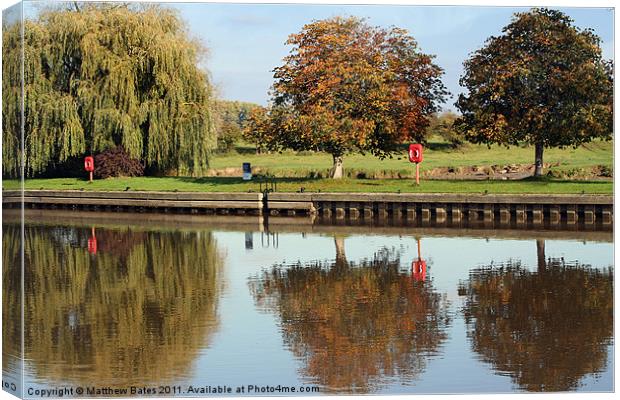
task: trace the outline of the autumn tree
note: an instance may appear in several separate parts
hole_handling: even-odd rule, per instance
[[[275,82],[272,93],[272,107],[269,113],[272,127],[270,144],[275,148],[323,151],[333,155],[332,177],[339,178],[343,175],[343,156],[350,152],[368,152],[381,158],[388,156],[404,141],[414,139],[423,134],[430,115],[435,112],[447,93],[440,79],[443,70],[432,62],[433,57],[419,51],[416,41],[404,29],[372,27],[356,17],[336,17],[306,24],[299,33],[290,35],[286,44],[292,46],[290,54],[284,58],[283,65],[274,69]]]
[[[371,258],[354,262],[346,261],[342,238],[336,237],[336,259],[329,262],[312,262],[305,264],[277,265],[249,282],[250,288],[259,308],[277,315],[286,346],[304,363],[302,374],[312,383],[321,385],[324,391],[342,393],[365,393],[377,390],[386,381],[410,382],[425,371],[429,356],[440,352],[440,347],[447,337],[446,332],[451,323],[446,298],[437,292],[431,281],[417,282],[408,273],[401,271],[401,260],[393,250],[381,249]]]
[[[271,125],[274,119],[270,119],[268,113],[268,109],[264,107],[258,107],[251,110],[250,112],[243,131],[243,138],[256,146],[256,153],[259,154],[265,149],[273,148],[277,145],[273,143],[274,137],[273,133],[275,128]],[[274,112],[271,116],[275,116]]]
[[[572,20],[562,12],[546,9],[534,9],[528,12],[516,14],[512,22],[504,28],[502,35],[489,38],[484,47],[474,53],[464,64],[465,72],[460,81],[469,93],[460,95],[456,104],[463,115],[458,124],[468,139],[476,143],[516,145],[521,141],[535,146],[535,176],[541,176],[543,169],[543,149],[551,147],[577,146],[598,137],[610,138],[612,133],[612,111],[613,91],[612,62],[603,60],[599,39],[590,29],[580,29],[572,25]]]
[[[193,174],[198,174],[207,168],[210,151],[216,145],[211,109],[211,87],[206,73],[197,67],[204,51],[198,43],[189,38],[184,24],[174,11],[154,5],[82,4],[71,8],[57,7],[44,10],[35,18],[24,22],[24,36],[21,42],[19,24],[3,26],[3,146],[14,150],[5,152],[3,159],[4,175],[17,176],[19,172],[19,146],[21,129],[19,117],[21,86],[20,64],[22,48],[24,53],[24,127],[25,175],[31,177],[75,157],[96,153],[121,145],[132,158],[142,161],[149,170]]]

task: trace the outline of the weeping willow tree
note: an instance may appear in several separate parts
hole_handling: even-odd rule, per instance
[[[37,378],[53,382],[61,381],[79,385],[93,385],[121,387],[171,383],[187,376],[200,352],[211,340],[219,328],[218,304],[222,288],[221,277],[222,258],[211,232],[159,231],[139,231],[115,229],[96,229],[97,254],[89,254],[87,245],[91,232],[90,228],[25,226],[24,304],[24,348],[29,367]],[[3,290],[3,319],[9,328],[18,325],[20,321],[17,300],[21,285],[12,284]],[[19,241],[20,225],[13,225],[4,231],[3,250],[11,250]],[[3,329],[3,342],[16,342],[22,333],[13,329]],[[6,270],[3,278],[11,279],[13,272]],[[19,264],[14,267],[19,277]]]
[[[199,174],[207,168],[209,155],[216,142],[211,110],[211,87],[206,73],[197,67],[204,50],[196,41],[190,39],[182,21],[172,10],[153,5],[145,6],[110,4],[77,4],[71,9],[49,9],[41,12],[36,19],[24,21],[24,143],[26,176],[33,176],[77,156],[97,153],[112,147],[123,146],[130,156],[143,161],[149,171],[183,174]],[[3,147],[15,150],[20,137],[19,109],[20,105],[19,91],[9,89],[19,87],[21,42],[19,24],[4,27],[3,44],[3,90],[3,109]],[[4,153],[3,165],[6,176],[18,176],[17,152]]]
[[[2,152],[3,170],[5,175],[16,177],[20,175],[21,106],[21,95],[22,71],[21,66],[22,52],[22,19],[21,6],[13,6],[2,13],[2,106]]]

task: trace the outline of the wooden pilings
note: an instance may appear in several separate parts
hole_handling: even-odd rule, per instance
[[[19,206],[22,201],[27,208],[63,208],[88,210],[169,212],[203,214],[289,216],[316,215],[320,217],[337,221],[378,220],[388,219],[405,221],[414,225],[420,224],[457,225],[463,223],[478,223],[518,227],[596,225],[611,226],[613,222],[613,195],[514,195],[353,193],[231,193],[145,192],[130,191],[124,192],[60,191],[32,190],[22,194],[18,191],[3,191],[3,207]]]

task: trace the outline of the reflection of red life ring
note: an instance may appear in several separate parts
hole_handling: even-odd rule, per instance
[[[426,277],[426,270],[427,266],[426,261],[419,259],[417,261],[412,262],[413,276],[414,280],[419,281],[424,281]]]
[[[96,254],[97,252],[97,241],[96,237],[92,237],[88,239],[88,252],[91,254]]]

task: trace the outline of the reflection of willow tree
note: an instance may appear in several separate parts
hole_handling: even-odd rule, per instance
[[[3,335],[2,352],[3,373],[16,372],[22,368],[18,365],[21,357],[21,283],[20,238],[21,234],[20,225],[13,225],[3,224],[2,229],[3,233],[2,244],[2,331]]]
[[[482,268],[473,272],[463,291],[467,295],[464,311],[474,350],[478,353],[498,371],[507,372],[519,386],[529,391],[564,391],[576,388],[583,375],[600,372],[604,369],[607,358],[607,346],[613,338],[613,274],[611,269],[599,270],[577,263],[569,266],[560,259],[544,259],[544,242],[539,241],[537,245],[538,255],[538,272],[529,272],[519,263],[508,263],[502,266]]]
[[[86,252],[86,241],[91,229],[26,227],[25,291],[26,295],[25,330],[26,357],[35,369],[36,375],[54,380],[67,380],[77,383],[121,386],[154,383],[180,378],[189,371],[192,361],[217,328],[217,311],[219,292],[218,274],[221,267],[221,258],[217,251],[215,240],[209,232],[142,232],[97,230],[99,250],[95,257]],[[118,247],[104,245],[104,241],[120,243]],[[4,240],[12,240],[11,235],[5,235]]]
[[[435,354],[445,337],[445,330],[449,322],[446,300],[434,290],[430,282],[413,282],[409,274],[399,271],[400,261],[387,251],[378,252],[372,260],[364,260],[356,266],[346,261],[341,240],[336,239],[337,261],[329,264],[317,263],[309,265],[277,266],[249,284],[259,306],[277,313],[281,319],[284,339],[295,355],[305,362],[303,374],[330,391],[349,392],[368,392],[387,379],[411,380],[425,368],[425,357]]]

